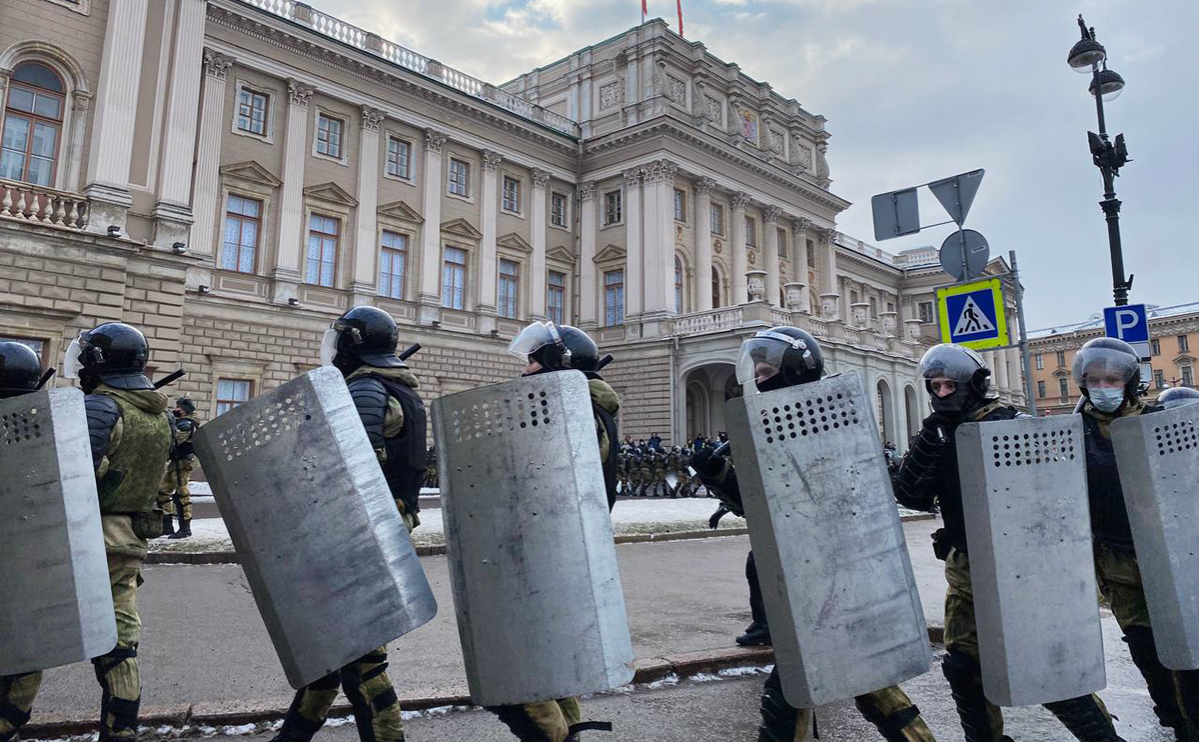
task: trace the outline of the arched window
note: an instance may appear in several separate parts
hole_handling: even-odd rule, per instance
[[[712,308],[719,308],[721,305],[721,283],[719,271],[714,265],[711,271]]]
[[[684,274],[681,260],[676,254],[675,261],[675,295],[676,313],[682,314],[684,310],[683,285],[683,276]]]
[[[11,78],[5,109],[2,143],[0,150],[0,177],[38,185],[53,186],[61,136],[65,104],[65,86],[60,76],[47,65],[36,62],[27,62],[16,67]]]

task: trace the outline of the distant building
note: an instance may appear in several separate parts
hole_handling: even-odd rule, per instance
[[[1034,395],[1039,410],[1049,414],[1072,413],[1081,392],[1070,375],[1075,352],[1087,341],[1105,334],[1103,316],[1097,314],[1082,322],[1029,331],[1029,347],[1032,360]],[[1190,346],[1199,342],[1199,301],[1167,307],[1149,306],[1152,378],[1149,385],[1149,398],[1153,398],[1164,389],[1177,386],[1194,387],[1197,362],[1196,351]]]

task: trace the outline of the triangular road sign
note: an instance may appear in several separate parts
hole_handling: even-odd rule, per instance
[[[984,176],[985,170],[980,169],[930,183],[928,187],[946,210],[953,221],[959,225],[963,224]]]
[[[954,336],[970,335],[983,332],[995,332],[995,326],[972,296],[967,296],[953,331]]]

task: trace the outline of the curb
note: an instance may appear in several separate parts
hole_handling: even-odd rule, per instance
[[[241,562],[236,551],[191,552],[149,552],[144,563],[155,565],[173,564],[178,565],[198,565],[237,564]],[[652,543],[685,540],[693,540],[748,535],[748,528],[726,528],[726,529],[639,534],[622,534],[615,537],[616,544],[643,543]],[[415,547],[418,557],[433,556],[445,556],[447,547],[443,545],[419,545]],[[914,515],[901,516],[901,522],[909,522],[931,520],[937,517],[931,514],[918,514]]]
[[[249,701],[245,702],[208,702],[143,708],[138,723],[144,727],[225,726],[267,723],[282,720],[288,709],[288,705]],[[731,668],[770,664],[775,660],[772,647],[737,647],[707,650],[634,660],[635,673],[631,683],[636,685],[654,682],[673,675],[685,679],[703,673],[712,673]],[[73,718],[62,715],[50,715],[46,720],[30,723],[21,729],[23,739],[55,739],[96,732],[95,717]],[[468,695],[464,695],[400,697],[401,707],[406,711],[419,711],[450,706],[476,707]],[[342,699],[332,707],[328,718],[345,718],[352,714],[351,706]],[[928,626],[929,642],[939,645],[943,640],[943,627]]]

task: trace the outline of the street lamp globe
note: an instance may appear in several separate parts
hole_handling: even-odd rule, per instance
[[[1102,44],[1093,39],[1085,38],[1075,43],[1068,55],[1068,64],[1077,72],[1086,74],[1092,72],[1094,66],[1103,62],[1106,57],[1106,51]]]
[[[1099,93],[1104,101],[1111,101],[1117,98],[1125,87],[1125,83],[1122,77],[1114,71],[1108,69],[1104,69],[1099,71],[1097,76],[1089,86],[1089,90],[1092,95],[1096,95],[1097,89]]]

